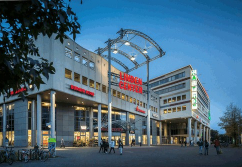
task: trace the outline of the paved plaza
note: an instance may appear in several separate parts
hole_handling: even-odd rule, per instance
[[[127,166],[138,167],[145,166],[150,167],[175,166],[173,167],[182,166],[207,166],[242,167],[242,149],[236,148],[223,148],[223,154],[217,155],[214,147],[212,145],[209,151],[209,155],[207,156],[198,154],[198,147],[185,147],[164,145],[162,146],[154,146],[150,147],[144,146],[140,147],[136,146],[131,148],[132,147],[124,147],[123,151],[123,155],[119,155],[119,150],[115,148],[116,153],[112,154],[98,153],[99,148],[95,147],[91,148],[87,147],[72,148],[58,149],[57,150],[58,157],[49,159],[45,162],[37,161],[29,161],[28,163],[20,162],[14,162],[12,166],[22,166],[26,167],[31,166],[60,166],[69,167],[80,166],[87,167],[91,166],[96,167],[104,166],[106,167]],[[6,163],[0,164],[0,165],[1,166],[10,166]]]

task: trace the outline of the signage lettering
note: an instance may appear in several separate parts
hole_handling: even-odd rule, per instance
[[[119,132],[123,131],[123,128],[112,128],[112,131],[115,132]],[[108,131],[108,128],[101,128],[101,131]]]
[[[192,109],[197,109],[197,71],[196,70],[192,70],[191,73],[191,78],[192,92]]]
[[[145,111],[138,108],[138,105],[136,108],[136,111],[143,113],[145,113]]]
[[[14,92],[15,91],[11,91],[10,94],[11,95],[15,95],[25,91],[27,91],[27,89],[26,88],[22,88],[18,90]]]
[[[119,88],[122,89],[126,90],[131,91],[142,94],[143,92],[142,83],[142,79],[138,78],[139,77],[134,77],[125,73],[124,72],[122,76],[122,72],[120,72],[120,77]]]
[[[76,86],[70,85],[70,89],[84,94],[88,95],[93,97],[94,96],[94,92],[91,92],[84,89],[80,88]]]

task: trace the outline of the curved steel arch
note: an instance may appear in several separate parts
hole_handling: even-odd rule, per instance
[[[124,56],[134,63],[135,67],[136,66],[140,65],[134,60],[131,60],[132,56],[131,56],[128,54],[120,50],[118,50],[118,53]],[[111,49],[112,51],[115,49]]]
[[[113,57],[111,57],[111,60],[117,63],[123,67],[126,71],[127,73],[129,70],[129,68],[123,63],[117,59]],[[101,55],[102,57],[107,58],[109,57],[106,55]]]
[[[126,34],[134,34],[139,36],[145,39],[151,43],[160,53],[161,56],[165,54],[164,53],[163,51],[157,43],[151,38],[145,34],[139,31],[130,29],[122,29],[116,33],[120,34],[120,35],[122,39],[125,35]]]

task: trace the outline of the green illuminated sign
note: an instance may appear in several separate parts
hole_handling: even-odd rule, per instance
[[[211,120],[210,109],[208,112],[208,116],[209,120]]]

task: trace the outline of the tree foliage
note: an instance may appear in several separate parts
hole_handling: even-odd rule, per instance
[[[211,133],[210,131],[211,135],[211,141],[215,141],[214,140],[219,138],[219,132],[216,130],[211,129]]]
[[[49,78],[49,74],[54,74],[55,70],[53,63],[41,57],[37,48],[34,43],[40,34],[47,35],[49,38],[53,33],[57,34],[56,38],[62,42],[66,37],[64,33],[69,31],[71,35],[72,33],[74,40],[79,32],[80,28],[76,14],[72,10],[69,5],[62,0],[32,0],[30,1],[0,2],[0,75],[1,80],[0,85],[0,95],[6,94],[9,96],[11,91],[15,91],[23,87],[28,88],[28,85],[36,86],[39,90],[40,85],[44,83],[43,78]]]
[[[241,109],[236,106],[232,103],[228,106],[227,105],[226,111],[222,117],[220,117],[220,120],[221,122],[217,124],[223,129],[225,129],[227,135],[231,137],[235,140],[235,145],[237,140],[238,141],[240,135],[242,131],[242,114]]]

